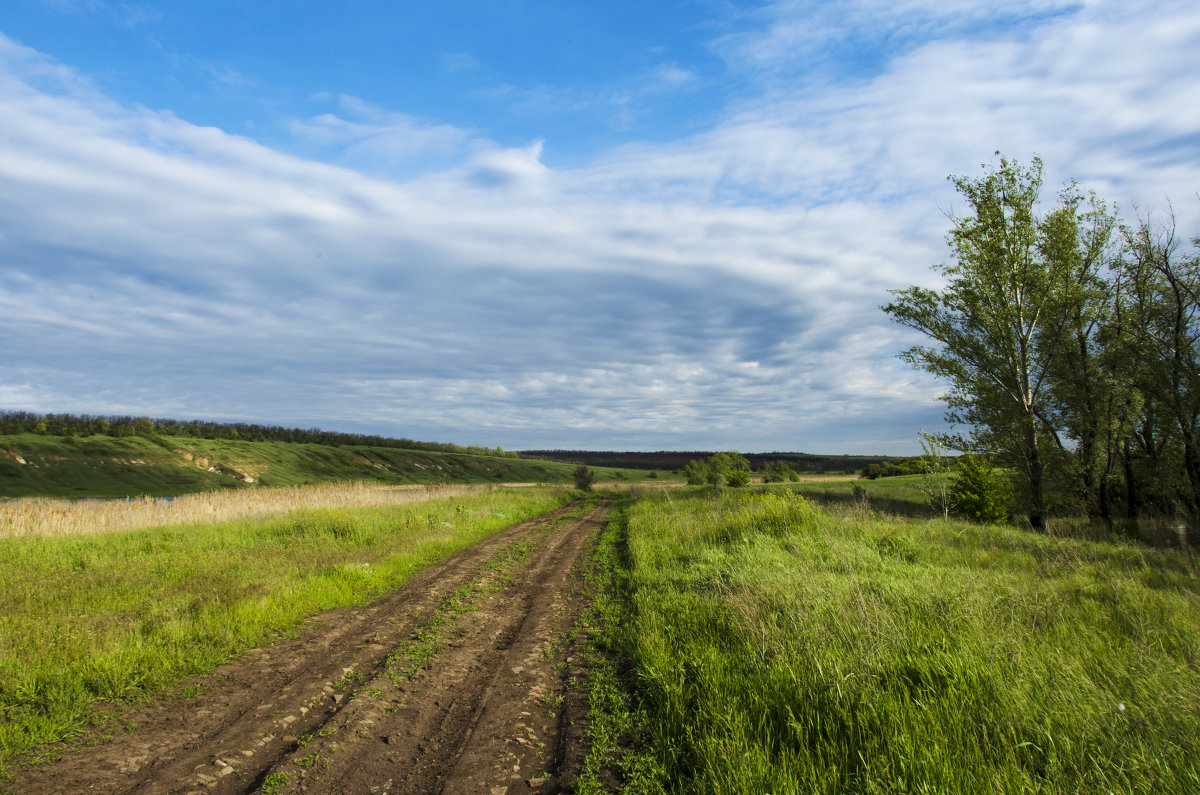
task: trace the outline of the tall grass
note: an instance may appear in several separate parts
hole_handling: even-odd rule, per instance
[[[414,503],[442,497],[479,493],[495,487],[484,485],[388,485],[366,482],[334,482],[313,485],[200,492],[171,498],[143,498],[74,501],[62,499],[24,498],[0,501],[0,537],[36,535],[75,535],[186,523],[217,522],[268,517],[301,508],[321,507],[344,508]]]
[[[94,715],[97,701],[125,701],[164,691],[190,675],[210,669],[234,654],[295,628],[306,616],[337,606],[361,603],[405,581],[414,571],[511,525],[564,504],[570,497],[564,489],[530,488],[444,497],[419,503],[351,509],[317,508],[296,510],[271,519],[188,524],[101,534],[33,535],[0,539],[0,774],[8,757],[78,733]]]
[[[646,494],[630,510],[625,534],[629,600],[625,636],[667,789],[682,792],[1200,792],[1200,580],[1195,560],[1183,553],[1048,537],[1007,528],[897,518],[833,517],[792,492],[717,494]]]

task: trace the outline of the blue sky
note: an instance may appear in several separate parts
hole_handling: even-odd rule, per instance
[[[1025,162],[1037,153],[1048,162],[1047,200],[1070,177],[1133,213],[1164,213],[1169,199],[1184,235],[1200,234],[1200,11],[1185,3],[1015,1],[1002,7],[959,1],[559,3],[539,2],[140,3],[111,0],[9,0],[0,28],[0,408],[255,421],[519,448],[806,450],[812,452],[913,453],[918,429],[941,427],[940,385],[895,360],[915,340],[878,311],[889,289],[931,282],[956,202],[947,174],[977,175],[996,149]]]

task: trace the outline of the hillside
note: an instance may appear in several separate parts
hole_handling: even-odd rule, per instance
[[[518,458],[372,446],[193,438],[178,436],[60,436],[26,433],[0,436],[0,497],[34,496],[89,497],[166,496],[223,488],[243,488],[255,485],[281,486],[335,480],[369,480],[387,483],[560,483],[572,481],[571,464]],[[648,472],[601,468],[596,473],[601,480],[646,478]]]

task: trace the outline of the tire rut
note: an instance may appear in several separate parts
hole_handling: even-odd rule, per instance
[[[112,739],[93,738],[91,746],[72,749],[59,762],[18,770],[13,792],[236,793],[257,791],[353,793],[557,791],[563,785],[554,767],[562,758],[553,704],[562,702],[566,678],[546,653],[580,609],[571,592],[572,570],[578,575],[585,549],[609,512],[605,501],[582,518],[564,519],[572,505],[508,529],[414,575],[405,585],[364,607],[334,610],[308,620],[298,637],[246,653],[200,680],[200,694],[184,699],[169,699],[121,713],[118,719],[137,727]]]

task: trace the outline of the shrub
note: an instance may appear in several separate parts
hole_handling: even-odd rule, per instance
[[[580,464],[574,469],[573,474],[575,488],[585,491],[590,491],[596,479],[595,473],[584,464]]]
[[[799,480],[799,476],[787,462],[780,460],[776,460],[767,463],[763,468],[764,482],[770,483],[775,482],[795,482]]]
[[[961,516],[982,523],[1007,521],[1011,502],[1011,490],[1008,483],[995,469],[988,457],[965,454],[956,461],[956,473],[951,488],[950,499],[955,512]]]

